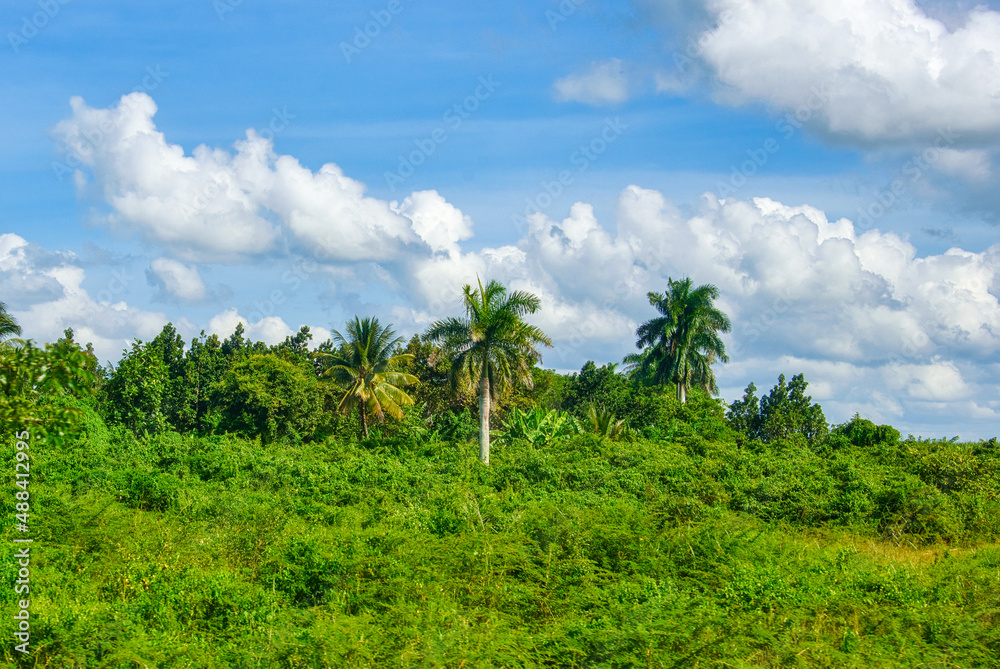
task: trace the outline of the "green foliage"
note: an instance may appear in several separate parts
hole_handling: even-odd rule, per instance
[[[590,405],[598,405],[625,421],[626,427],[631,430],[662,434],[670,431],[672,425],[676,426],[680,415],[683,411],[683,406],[672,392],[667,392],[661,387],[634,383],[616,371],[616,366],[613,362],[599,368],[589,360],[578,374],[574,374],[567,382],[562,408],[572,412],[582,419],[587,419]],[[701,392],[693,388],[688,398],[693,398]]]
[[[203,330],[199,337],[193,339],[185,357],[182,375],[172,378],[171,406],[168,417],[175,429],[186,432],[190,431],[200,434],[211,434],[217,429],[221,414],[216,391],[223,374],[233,361],[223,355],[221,343],[216,335],[206,336]]]
[[[557,410],[551,410],[547,411],[539,407],[526,412],[514,407],[506,412],[504,423],[504,430],[497,442],[502,443],[509,443],[516,440],[522,440],[537,447],[545,446],[557,439],[570,435],[579,433],[581,429],[578,423],[572,416]]]
[[[614,413],[606,408],[592,404],[588,406],[586,418],[586,427],[589,431],[612,440],[616,440],[624,437],[628,435],[628,429],[623,419],[618,419]]]
[[[17,337],[21,334],[21,329],[14,317],[7,313],[5,304],[0,300],[0,350],[15,348],[22,346],[27,342]]]
[[[240,329],[223,342],[201,335],[187,352],[169,325],[152,343],[136,345],[102,390],[105,420],[91,396],[100,383],[93,359],[67,337],[51,347],[0,351],[0,414],[8,436],[31,429],[32,652],[23,658],[8,644],[0,653],[4,666],[101,667],[591,667],[798,666],[833,667],[992,666],[1000,653],[1000,522],[1000,452],[994,439],[972,444],[948,440],[900,439],[896,430],[855,417],[823,438],[825,422],[800,375],[758,400],[754,388],[728,411],[703,388],[693,387],[684,402],[664,388],[630,384],[611,367],[588,366],[566,381],[530,370],[548,389],[507,395],[502,442],[490,467],[483,466],[470,443],[478,431],[477,417],[462,404],[400,406],[401,419],[378,424],[367,439],[357,440],[361,417],[322,411],[334,403],[305,350],[305,330],[272,349],[244,341]],[[441,382],[449,370],[431,346],[415,341],[400,368]],[[108,414],[109,397],[134,397],[143,411]],[[0,565],[8,584],[18,577],[14,560]],[[143,369],[154,370],[163,391],[140,377]],[[9,544],[16,532],[9,516],[0,535]],[[17,450],[6,448],[4,465],[13,472]],[[165,423],[142,429],[157,409]],[[16,594],[8,587],[0,598],[10,608]],[[5,500],[19,489],[7,481]]]
[[[310,438],[321,425],[326,395],[326,390],[315,377],[294,363],[273,355],[253,354],[236,364],[224,374],[218,385],[217,391],[222,410],[219,429],[261,439],[265,444],[277,441],[297,441]]]
[[[413,335],[403,352],[407,356],[400,359],[399,370],[414,376],[419,380],[409,392],[416,404],[425,406],[428,416],[436,416],[454,408],[469,407],[475,403],[471,393],[457,396],[452,393],[449,378],[450,360],[439,347],[429,342],[422,341],[419,335]]]
[[[839,435],[845,438],[853,445],[860,448],[868,448],[880,444],[894,445],[899,442],[900,434],[896,429],[888,425],[877,425],[868,419],[863,419],[856,413],[853,418],[848,422],[838,426],[832,431],[832,435]]]
[[[30,341],[21,346],[0,349],[0,428],[5,436],[28,431],[33,439],[44,438],[57,445],[77,431],[83,412],[72,403],[64,401],[67,397],[90,397],[94,393],[98,378],[93,357],[70,342],[65,341],[40,349]]]
[[[846,446],[825,459],[803,446],[804,440],[777,440],[756,451],[708,440],[692,451],[684,442],[614,442],[590,433],[550,439],[544,448],[516,439],[497,452],[489,469],[463,444],[428,440],[263,444],[225,436],[199,437],[166,433],[143,439],[104,427],[98,414],[84,407],[86,436],[34,451],[32,500],[38,511],[31,580],[42,584],[32,603],[32,654],[19,659],[9,645],[0,654],[7,665],[86,667],[169,666],[207,667],[546,666],[915,666],[923,662],[987,667],[1000,649],[993,611],[1000,608],[997,508],[982,505],[992,524],[975,525],[971,494],[984,505],[999,497],[996,456],[972,454],[978,444],[906,441],[896,445]]]
[[[537,312],[541,304],[538,296],[522,291],[508,292],[506,287],[496,281],[491,281],[484,287],[480,280],[477,291],[467,284],[464,288],[465,318],[450,318],[435,322],[428,330],[424,338],[442,344],[450,361],[449,376],[453,391],[457,392],[460,387],[475,384],[479,387],[481,428],[480,433],[480,458],[484,464],[489,464],[489,452],[491,403],[511,381],[529,386],[532,382],[532,367],[542,359],[538,347],[552,345],[551,340],[537,327],[524,322],[523,316]]]
[[[610,363],[598,368],[593,361],[587,361],[578,374],[574,374],[567,384],[562,408],[583,415],[591,404],[599,404],[615,414],[624,415],[628,413],[632,404],[633,396],[629,381],[623,375],[616,372],[616,364]]]
[[[783,373],[779,378],[778,383],[769,393],[758,400],[756,396],[756,386],[752,383],[748,386],[742,399],[733,402],[727,414],[731,427],[751,439],[769,442],[801,435],[811,443],[819,442],[827,435],[828,427],[821,406],[811,401],[811,397],[804,395],[807,384],[802,373],[793,377],[787,385]]]
[[[465,408],[457,411],[445,411],[434,415],[431,419],[431,425],[436,435],[442,440],[450,442],[465,442],[475,440],[479,432],[478,420],[474,417],[469,409]]]
[[[163,359],[161,350],[135,339],[131,351],[125,351],[117,368],[112,372],[104,389],[103,408],[107,419],[123,425],[137,434],[158,434],[167,427],[167,405],[169,393],[169,368]]]

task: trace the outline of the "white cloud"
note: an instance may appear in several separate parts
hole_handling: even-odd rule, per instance
[[[134,230],[157,242],[171,247],[175,254],[190,260],[236,260],[246,255],[272,252],[283,229],[298,243],[332,261],[383,260],[395,256],[401,244],[417,240],[408,220],[390,209],[389,203],[365,195],[365,185],[344,175],[338,165],[326,164],[314,173],[289,156],[275,155],[272,142],[249,130],[245,139],[235,142],[235,154],[201,145],[188,156],[179,145],[169,144],[152,120],[157,106],[147,94],[137,92],[123,97],[116,106],[106,109],[91,109],[79,97],[71,99],[72,117],[57,124],[54,132],[70,154],[76,156],[92,173],[97,189],[113,210],[108,222],[117,227]],[[77,170],[77,184],[86,184],[86,174]]]
[[[470,217],[448,202],[436,190],[413,192],[399,204],[393,203],[393,210],[409,218],[413,231],[435,252],[445,252],[451,255],[459,253],[459,242],[473,236],[473,223]]]
[[[660,192],[631,186],[620,194],[616,234],[599,224],[590,205],[577,202],[562,222],[534,214],[519,245],[432,257],[411,266],[414,295],[421,307],[396,310],[394,316],[419,326],[460,308],[460,285],[494,277],[514,288],[529,290],[540,296],[544,308],[532,319],[556,340],[556,349],[546,355],[559,368],[571,367],[579,357],[616,360],[633,348],[635,325],[653,316],[645,293],[665,290],[668,277],[690,276],[698,283],[714,283],[721,289],[720,307],[734,318],[734,331],[727,341],[736,364],[719,368],[720,379],[741,379],[740,360],[762,360],[768,372],[756,380],[773,383],[779,372],[805,372],[816,393],[844,411],[877,408],[881,415],[913,411],[913,402],[968,400],[973,389],[989,388],[1000,379],[971,381],[969,370],[1000,353],[1000,246],[978,254],[956,250],[919,258],[913,245],[893,233],[857,232],[849,219],[829,220],[823,211],[811,206],[790,206],[765,198],[723,201],[707,193],[697,213],[684,216]]]
[[[946,148],[940,150],[933,167],[946,174],[959,177],[971,182],[983,183],[988,180],[992,172],[992,161],[989,151],[983,150],[959,150]]]
[[[14,309],[34,303],[54,299],[62,294],[62,286],[49,274],[43,273],[42,269],[65,262],[65,257],[46,252],[16,234],[6,233],[0,235],[0,300],[4,301],[9,309]]]
[[[179,262],[164,258],[157,258],[151,262],[151,270],[157,281],[168,293],[184,301],[196,301],[204,298],[207,293],[206,287],[196,267],[190,267]]]
[[[726,97],[735,102],[761,101],[798,115],[799,119],[835,136],[866,143],[905,140],[927,141],[943,129],[951,128],[961,141],[965,136],[1000,136],[1000,13],[979,6],[966,14],[961,26],[951,29],[928,15],[912,0],[807,0],[791,3],[781,0],[708,0],[707,5],[719,19],[717,26],[700,36],[701,56],[726,88]]]
[[[556,81],[554,85],[556,98],[561,101],[578,102],[595,105],[619,104],[627,100],[630,94],[628,77],[621,59],[614,58],[606,61],[592,63],[586,72],[569,75]]]
[[[883,374],[889,389],[902,392],[905,396],[916,399],[938,401],[952,401],[966,398],[972,392],[953,361],[934,361],[927,364],[898,364],[886,366]]]
[[[98,188],[113,211],[108,221],[117,227],[132,228],[155,240],[181,249],[190,246],[194,255],[259,253],[270,249],[277,235],[275,227],[261,216],[259,198],[252,183],[269,175],[265,163],[271,146],[261,139],[248,139],[235,158],[224,152],[200,146],[188,157],[179,145],[168,144],[153,122],[156,106],[148,94],[134,93],[123,97],[117,105],[108,109],[91,109],[77,96],[70,101],[74,116],[57,124],[55,133],[70,154],[78,157],[92,172]]]
[[[100,361],[117,360],[123,349],[128,348],[133,338],[152,339],[168,320],[164,314],[130,306],[123,299],[116,302],[103,299],[105,290],[99,291],[95,299],[82,287],[87,274],[71,254],[52,253],[20,242],[14,235],[2,235],[0,239],[0,287],[27,286],[38,289],[29,295],[15,294],[17,303],[28,302],[21,307],[9,309],[23,330],[23,336],[41,343],[54,341],[63,336],[64,329],[73,328],[76,340],[82,344],[92,343]],[[106,290],[106,296],[114,300],[115,293]]]

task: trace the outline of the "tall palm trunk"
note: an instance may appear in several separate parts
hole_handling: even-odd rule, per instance
[[[369,434],[366,412],[363,400],[359,405],[359,411],[363,438],[368,438]]]
[[[490,446],[490,385],[488,376],[484,374],[481,379],[480,384],[480,457],[483,464],[489,464]]]
[[[682,404],[686,403],[686,388],[684,382],[677,382],[677,396],[680,403]]]

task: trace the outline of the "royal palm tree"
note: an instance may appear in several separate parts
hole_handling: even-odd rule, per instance
[[[387,414],[396,419],[404,417],[401,405],[410,405],[414,401],[401,387],[419,382],[416,376],[397,370],[399,364],[412,358],[410,354],[397,354],[393,352],[405,339],[397,336],[390,326],[383,327],[376,318],[355,319],[347,324],[347,337],[337,331],[333,331],[333,339],[338,348],[332,353],[319,353],[328,360],[323,375],[331,378],[346,391],[338,406],[339,411],[346,412],[357,407],[360,416],[362,437],[368,437],[368,415],[381,419]]]
[[[728,362],[724,344],[718,334],[731,331],[731,323],[728,317],[713,305],[719,295],[719,289],[710,283],[693,289],[691,278],[685,278],[678,281],[668,279],[668,291],[664,293],[649,292],[648,299],[661,315],[642,324],[637,330],[637,347],[643,351],[626,356],[627,369],[634,374],[658,384],[675,384],[680,403],[686,402],[687,388],[698,385],[713,394],[718,392],[711,366],[715,361]]]
[[[465,318],[450,318],[434,322],[425,335],[426,339],[442,343],[451,359],[450,377],[453,391],[457,390],[462,381],[478,383],[480,403],[480,459],[485,464],[489,464],[491,402],[509,381],[519,382],[530,388],[532,384],[531,367],[542,359],[537,347],[541,345],[552,347],[551,340],[537,327],[525,323],[522,319],[523,315],[535,313],[540,307],[539,297],[521,290],[508,293],[506,287],[496,281],[491,281],[484,287],[480,279],[476,291],[469,284],[464,287]]]
[[[21,329],[14,318],[7,313],[5,304],[0,301],[0,349],[9,348],[16,348],[24,345],[24,341],[17,336],[21,334]]]

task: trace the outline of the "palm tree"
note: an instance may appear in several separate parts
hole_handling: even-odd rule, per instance
[[[24,341],[16,337],[21,334],[21,329],[14,318],[6,312],[6,304],[0,301],[0,349],[18,348],[24,345]]]
[[[418,383],[417,377],[397,370],[399,364],[412,358],[411,354],[394,354],[394,350],[405,340],[397,336],[390,326],[382,327],[376,317],[360,319],[356,316],[352,322],[347,322],[347,337],[337,331],[333,332],[334,343],[338,345],[338,350],[332,353],[318,353],[329,362],[322,375],[331,377],[346,391],[338,406],[338,410],[345,412],[357,407],[360,415],[362,437],[368,437],[368,414],[382,419],[386,413],[399,420],[404,416],[400,405],[410,405],[414,400],[399,387]]]
[[[719,297],[719,289],[710,283],[693,289],[690,277],[677,281],[668,278],[669,289],[665,294],[649,292],[648,299],[661,315],[642,324],[637,330],[637,347],[643,351],[628,355],[624,360],[633,374],[659,384],[675,383],[679,402],[686,402],[687,388],[693,385],[699,386],[711,393],[718,393],[718,388],[710,365],[717,361],[728,362],[724,344],[718,334],[731,331],[731,323],[728,317],[714,306],[713,301]]]
[[[480,279],[477,291],[467,284],[464,288],[464,301],[467,318],[450,318],[434,322],[425,335],[426,339],[442,343],[451,359],[450,377],[453,391],[457,390],[461,380],[478,380],[480,400],[480,459],[485,464],[489,464],[491,402],[511,379],[531,388],[532,384],[531,366],[542,359],[537,345],[553,346],[551,340],[537,327],[524,323],[522,316],[535,313],[540,307],[540,298],[528,292],[516,291],[508,294],[506,287],[496,281],[491,281],[484,287]]]
[[[608,438],[614,440],[623,436],[628,429],[624,419],[618,419],[613,412],[601,406],[590,403],[587,407],[586,419],[587,425],[591,431],[597,434]]]

